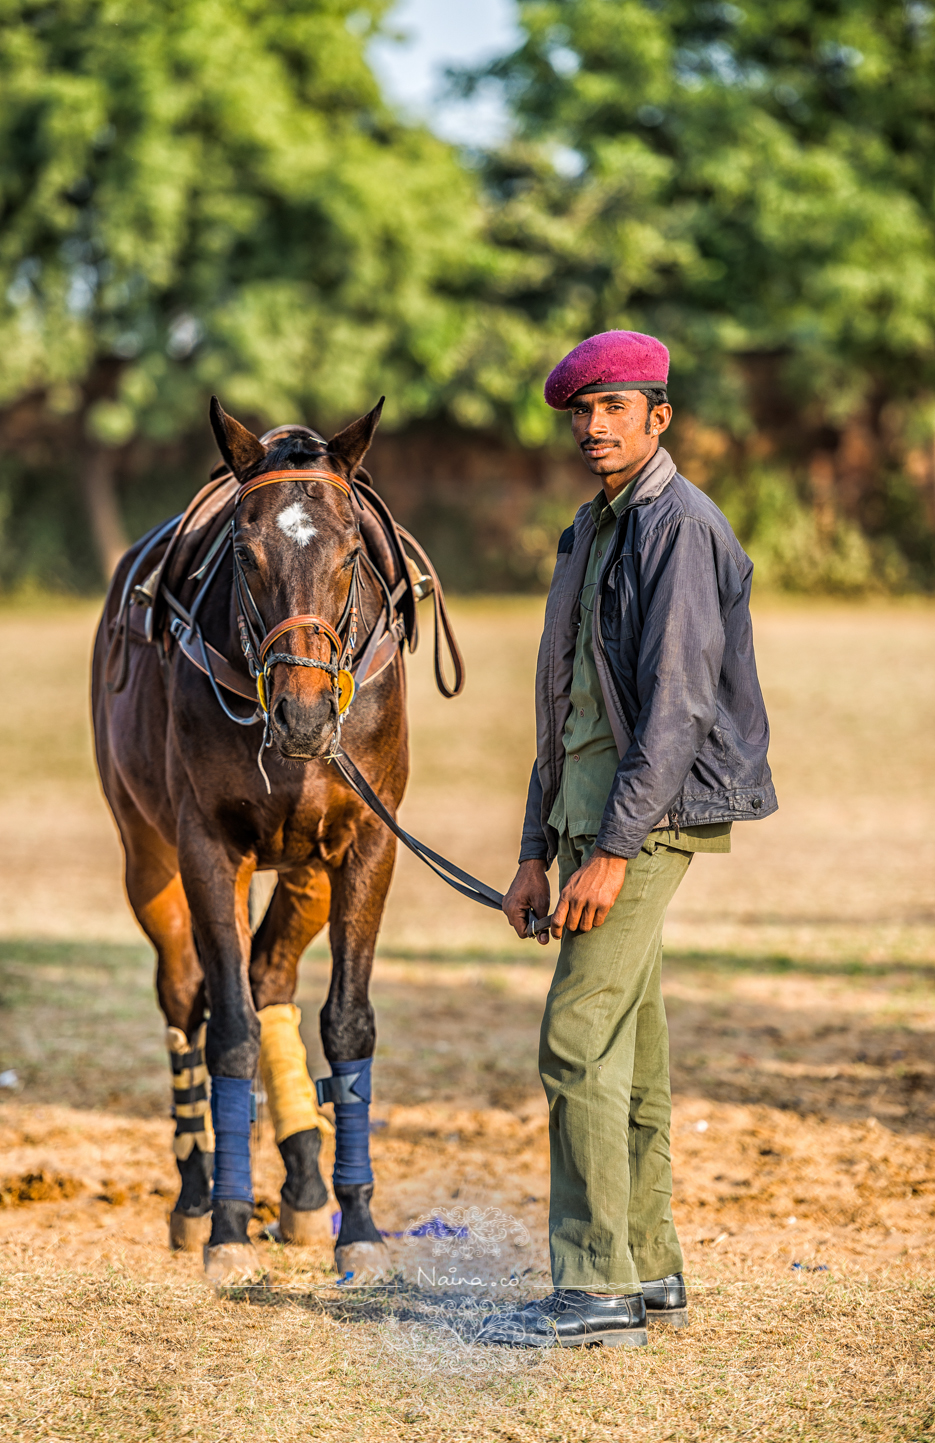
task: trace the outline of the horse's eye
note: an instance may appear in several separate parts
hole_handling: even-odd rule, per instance
[[[258,571],[258,565],[255,556],[249,548],[243,545],[237,545],[235,549],[235,553],[240,566],[246,571]]]
[[[359,557],[361,551],[361,547],[357,546],[348,555],[343,564],[344,569],[349,569]]]

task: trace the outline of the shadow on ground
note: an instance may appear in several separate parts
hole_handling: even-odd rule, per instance
[[[666,954],[666,988],[671,1034],[673,1089],[676,1093],[728,1103],[759,1104],[848,1123],[873,1115],[895,1131],[935,1132],[935,1040],[921,1012],[932,968],[717,953]],[[23,1101],[52,1102],[137,1116],[166,1116],[168,1092],[162,1021],[154,998],[151,953],[145,945],[0,941],[0,1071],[15,1071]],[[454,954],[379,957],[372,986],[379,1030],[376,1075],[376,1106],[431,1102],[519,1111],[542,1098],[535,1064],[539,1024],[551,969],[550,958]],[[327,989],[328,961],[319,954],[304,961],[299,994],[312,1075],[327,1072],[317,1033],[317,1013]]]

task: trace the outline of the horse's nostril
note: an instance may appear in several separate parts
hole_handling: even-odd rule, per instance
[[[290,745],[315,745],[323,739],[329,738],[334,733],[337,714],[333,699],[329,696],[320,698],[316,704],[306,705],[296,698],[287,694],[280,698],[272,709],[272,719],[282,738],[288,738]]]

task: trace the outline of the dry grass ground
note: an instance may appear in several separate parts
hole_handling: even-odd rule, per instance
[[[88,751],[85,682],[93,610],[80,606],[9,609],[0,615],[3,654],[44,660],[0,702],[0,1069],[15,1068],[22,1088],[0,1107],[0,1437],[47,1440],[235,1439],[601,1440],[606,1439],[935,1440],[935,902],[934,758],[935,610],[921,606],[764,606],[756,615],[758,656],[774,732],[772,755],[782,810],[768,822],[736,828],[732,857],[697,857],[669,916],[665,987],[672,1031],[676,1213],[695,1302],[691,1330],[653,1336],[648,1351],[489,1355],[469,1345],[473,1315],[438,1288],[339,1295],[325,1249],[291,1251],[263,1242],[271,1287],[250,1296],[217,1298],[200,1283],[197,1260],[165,1251],[165,1218],[174,1191],[165,1061],[148,957],[124,906],[114,832],[97,794]],[[392,1232],[427,1210],[497,1206],[527,1226],[530,1246],[496,1262],[476,1298],[514,1295],[496,1281],[507,1260],[531,1289],[543,1278],[548,1177],[544,1114],[534,1052],[550,957],[512,940],[504,925],[448,893],[407,857],[401,859],[373,984],[379,1030],[375,1147],[378,1222]],[[467,695],[449,704],[433,694],[425,652],[412,664],[413,780],[404,814],[409,827],[500,887],[509,879],[531,750],[530,684],[540,606],[485,601],[456,608],[470,669]],[[324,1071],[314,1025],[328,973],[320,942],[304,962],[300,995],[313,1070]],[[260,1202],[275,1202],[281,1168],[262,1119],[255,1178]],[[394,1244],[407,1267],[423,1257],[404,1242]]]

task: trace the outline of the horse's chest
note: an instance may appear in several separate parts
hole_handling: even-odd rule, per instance
[[[310,797],[296,797],[294,804],[274,809],[270,807],[254,808],[245,803],[227,807],[219,819],[229,838],[244,854],[255,853],[258,867],[285,870],[318,861],[331,865],[338,864],[346,852],[354,833],[353,817],[345,809],[328,807],[328,797],[316,796]]]

